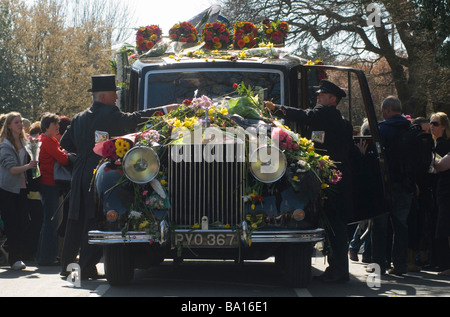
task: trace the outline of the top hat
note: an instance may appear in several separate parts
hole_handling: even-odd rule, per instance
[[[88,90],[88,92],[107,91],[116,91],[121,89],[116,86],[115,79],[115,75],[97,75],[91,77],[92,81],[92,88]]]
[[[329,81],[325,80],[321,80],[317,92],[316,90],[316,94],[323,93],[329,93],[334,95],[339,98],[347,97],[345,91],[333,83]]]

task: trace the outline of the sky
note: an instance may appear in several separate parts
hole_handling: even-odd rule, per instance
[[[168,35],[169,30],[174,24],[188,20],[217,2],[213,0],[197,0],[193,1],[183,0],[124,0],[128,5],[136,9],[134,10],[135,22],[131,21],[130,26],[138,28],[142,26],[150,25],[154,24],[159,25],[165,35]]]

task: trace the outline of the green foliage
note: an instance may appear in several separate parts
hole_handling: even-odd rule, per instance
[[[119,21],[128,21],[108,14],[124,11],[117,8],[123,3],[118,0],[97,0],[93,3],[89,1],[69,0],[36,0],[32,2],[25,0],[0,0],[0,113],[5,113],[13,110],[18,111],[25,117],[31,120],[38,120],[41,114],[46,111],[64,114],[70,117],[83,110],[91,104],[92,98],[86,91],[90,85],[90,79],[92,75],[110,72],[109,62],[113,25]],[[108,2],[108,7],[99,11],[96,6],[104,5]]]

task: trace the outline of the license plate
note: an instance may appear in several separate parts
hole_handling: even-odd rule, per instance
[[[197,231],[189,231],[187,232],[175,232],[173,241],[175,246],[182,245],[180,246],[197,247],[207,248],[209,247],[213,248],[216,247],[229,248],[238,246],[238,235],[234,232],[221,232],[203,231],[205,232]]]

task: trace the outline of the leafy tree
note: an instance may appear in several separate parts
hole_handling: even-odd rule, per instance
[[[13,4],[6,0],[1,0],[0,3],[0,113],[6,113],[15,110],[22,110],[21,103],[21,95],[25,93],[25,88],[22,84],[23,80],[23,69],[20,63],[20,55],[14,40],[14,22]]]
[[[110,72],[109,63],[113,38],[119,40],[127,36],[125,24],[129,22],[129,12],[125,4],[117,0],[36,0],[32,2],[21,0],[0,0],[0,105],[2,113],[13,110],[21,112],[23,116],[37,121],[44,111],[55,112],[70,116],[90,106],[91,98],[87,91],[90,86],[90,75]]]

